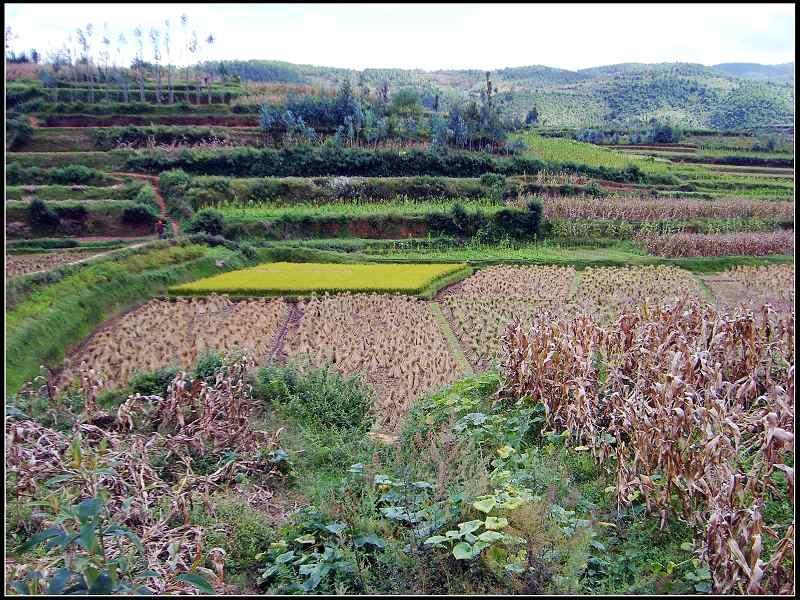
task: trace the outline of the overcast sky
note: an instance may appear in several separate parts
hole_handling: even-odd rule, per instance
[[[180,4],[5,4],[6,25],[13,29],[12,51],[34,48],[44,54],[61,46],[69,34],[91,22],[94,26],[94,44],[97,48],[105,23],[112,41],[123,31],[128,39],[127,56],[133,56],[133,27],[163,27],[165,18],[172,22],[173,61],[180,63],[183,41],[179,15],[188,14],[188,28],[203,38],[213,32],[217,43],[203,52],[202,59],[267,59],[357,69],[382,67],[434,69],[493,69],[512,66],[543,65],[571,70],[624,62],[690,62],[710,65],[725,62],[781,63],[794,61],[794,4],[527,5],[505,4],[326,5]],[[149,59],[149,42],[145,51]]]

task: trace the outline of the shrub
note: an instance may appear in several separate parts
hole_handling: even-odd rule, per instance
[[[138,373],[131,378],[129,382],[130,393],[134,394],[138,393],[144,395],[166,395],[170,384],[180,370],[176,367],[166,367],[151,371]]]
[[[149,184],[145,184],[140,188],[133,200],[138,204],[150,207],[157,211],[160,210],[153,187]]]
[[[187,228],[188,233],[206,233],[215,236],[223,235],[225,223],[223,215],[218,211],[211,209],[203,209],[195,214]]]
[[[219,352],[213,351],[209,351],[200,355],[192,372],[192,377],[202,379],[207,382],[213,382],[217,372],[223,365],[223,359]]]
[[[374,399],[374,391],[357,376],[346,378],[329,366],[320,368],[310,367],[303,369],[296,363],[291,363],[286,367],[268,365],[259,370],[254,392],[262,397],[265,402],[285,407],[289,413],[307,427],[317,430],[333,429],[365,432],[371,427],[373,420],[371,410]]]
[[[88,185],[94,180],[98,171],[81,165],[69,165],[56,168],[49,171],[53,183],[60,184],[79,184]]]
[[[503,186],[505,185],[505,176],[497,173],[485,173],[480,176],[480,181],[481,185],[488,187]]]
[[[55,204],[53,209],[60,219],[83,220],[88,216],[88,211],[85,205],[82,204],[68,205]]]
[[[23,116],[16,116],[11,118],[6,118],[6,150],[14,150],[28,141],[31,137],[33,132],[31,126]]]
[[[176,198],[184,195],[189,188],[192,182],[192,178],[185,171],[178,169],[162,172],[159,177],[159,187],[163,195],[168,198]]]
[[[28,221],[31,227],[35,231],[47,231],[57,228],[60,224],[60,218],[56,212],[42,201],[35,197],[30,203],[28,209]]]
[[[126,207],[123,211],[121,219],[123,223],[130,224],[153,224],[159,216],[157,211],[151,206],[144,204],[136,204],[136,205]]]
[[[6,177],[6,185],[26,185],[31,184],[40,185],[55,184],[68,185],[72,184],[81,185],[103,185],[109,182],[110,178],[105,174],[98,170],[79,165],[70,165],[46,169],[34,166],[26,167],[13,162],[7,164]]]

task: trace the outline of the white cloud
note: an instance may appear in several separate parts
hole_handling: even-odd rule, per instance
[[[6,4],[6,22],[19,36],[13,47],[16,51],[36,47],[40,52],[57,49],[69,33],[91,21],[95,24],[95,45],[106,21],[114,38],[123,29],[129,37],[134,26],[162,26],[166,18],[172,19],[174,44],[181,40],[178,16],[185,11],[201,38],[213,31],[218,41],[203,57],[233,59],[273,59],[299,63],[355,68],[393,67],[430,69],[447,68],[489,69],[536,64],[572,69],[624,62],[751,62],[776,63],[794,61],[794,5],[766,4],[638,4],[531,5],[515,4],[365,5],[135,4]]]

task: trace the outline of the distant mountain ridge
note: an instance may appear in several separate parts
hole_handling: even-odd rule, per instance
[[[644,125],[654,118],[685,127],[706,127],[718,129],[737,129],[794,123],[794,62],[775,65],[763,65],[752,63],[725,63],[709,66],[693,63],[623,63],[589,68],[573,71],[540,65],[504,68],[492,71],[491,77],[497,94],[506,100],[511,111],[523,118],[535,105],[541,123],[548,126],[593,127],[632,127]],[[390,90],[415,86],[428,101],[438,95],[444,106],[476,97],[485,87],[485,71],[477,69],[462,70],[376,69],[358,70],[295,64],[285,62],[252,60],[248,61],[224,61],[227,70],[253,80],[336,86],[345,77],[374,89],[384,81],[389,81]]]

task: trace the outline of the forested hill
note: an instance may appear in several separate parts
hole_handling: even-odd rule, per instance
[[[522,117],[534,106],[538,108],[541,124],[548,126],[637,126],[655,117],[681,126],[729,129],[792,123],[794,119],[794,63],[763,65],[744,63],[726,63],[714,66],[686,63],[668,63],[652,64],[626,63],[572,71],[542,66],[513,67],[494,71],[492,77],[494,87],[499,93],[510,92],[509,107]],[[387,80],[391,91],[407,86],[417,87],[430,99],[437,95],[444,104],[477,95],[485,86],[485,72],[480,70],[447,70],[433,71],[390,69],[369,69],[362,71],[267,61],[224,61],[223,71],[250,80],[333,86],[346,77],[373,90]]]

